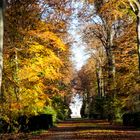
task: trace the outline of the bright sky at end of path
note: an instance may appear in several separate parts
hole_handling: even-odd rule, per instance
[[[72,48],[72,54],[73,52],[72,60],[74,63],[76,70],[80,70],[81,68],[85,63],[88,58],[88,57],[85,52],[85,47],[83,46],[79,46],[75,44],[74,44]]]

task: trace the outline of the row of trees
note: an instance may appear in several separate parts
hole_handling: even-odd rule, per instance
[[[87,100],[87,104],[89,104],[88,114],[97,113],[103,114],[103,112],[105,116],[114,116],[116,120],[121,118],[122,114],[128,111],[139,111],[139,107],[140,103],[139,98],[139,92],[140,88],[139,79],[139,55],[139,44],[139,33],[140,35],[139,26],[139,8],[140,2],[137,0],[128,1],[126,0],[121,1],[111,0],[107,1],[103,0],[100,1],[96,0],[93,1],[89,1],[88,5],[94,5],[94,11],[89,18],[89,21],[83,31],[83,39],[87,44],[87,51],[91,56],[85,66],[79,71],[79,75],[83,82],[84,89],[86,90],[85,92],[88,96]]]
[[[69,93],[70,87],[70,82],[72,70],[71,71],[70,52],[70,48],[69,43],[65,41],[68,34],[66,32],[67,26],[66,21],[67,16],[70,12],[69,1],[52,1],[46,0],[42,1],[38,0],[11,0],[7,1],[4,14],[5,21],[4,28],[4,41],[3,60],[4,58],[3,67],[2,90],[0,97],[0,114],[1,118],[5,120],[12,125],[16,119],[20,116],[25,115],[27,116],[36,115],[40,113],[49,113],[53,114],[55,119],[57,118],[62,119],[67,115],[68,107],[65,101],[66,93]]]

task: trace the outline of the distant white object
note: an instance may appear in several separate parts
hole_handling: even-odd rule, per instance
[[[71,113],[71,118],[81,118],[80,110],[81,110],[83,102],[83,100],[82,96],[81,96],[78,94],[74,94],[72,98],[72,101],[69,106],[71,110],[72,114]]]

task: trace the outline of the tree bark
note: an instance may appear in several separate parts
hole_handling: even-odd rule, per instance
[[[3,7],[4,3],[3,0],[0,2],[0,94],[1,96],[1,92],[2,80],[2,76],[3,62],[3,40],[4,28],[3,15]]]
[[[107,56],[108,66],[107,65],[108,69],[108,80],[107,87],[108,87],[107,91],[108,93],[112,91],[114,88],[114,66],[115,68],[113,61],[112,47],[111,49],[110,45],[107,49],[106,47],[106,52]]]
[[[139,68],[138,66],[139,70],[139,75],[140,73],[140,12],[139,10],[137,17],[137,38],[138,42],[137,46],[138,52],[138,56]]]
[[[107,63],[108,75],[107,90],[107,94],[110,95],[110,94],[114,95],[115,93],[114,94],[115,90],[115,65],[114,61],[115,63],[115,59],[113,55],[113,41],[115,33],[115,31],[116,30],[112,29],[112,24],[111,26],[109,25],[105,25],[106,27],[106,33],[107,37],[106,44],[104,47],[106,51],[107,59]]]
[[[101,94],[100,85],[99,73],[96,67],[96,75],[97,81],[98,91],[98,95],[100,98]]]
[[[137,18],[137,48],[138,52],[137,50],[138,54],[138,64],[139,76],[140,74],[140,1],[138,0],[132,0],[134,1],[128,0],[130,5],[130,6],[135,14],[136,14]]]

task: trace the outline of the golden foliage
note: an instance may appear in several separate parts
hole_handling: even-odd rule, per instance
[[[45,106],[50,105],[51,102],[50,95],[54,93],[59,92],[58,83],[64,77],[64,73],[62,73],[62,68],[64,68],[64,61],[63,57],[67,57],[65,52],[69,49],[56,33],[52,32],[56,29],[52,23],[46,23],[39,18],[40,14],[40,8],[39,4],[35,1],[30,0],[28,1],[14,1],[10,2],[6,10],[5,35],[4,46],[5,44],[4,51],[4,67],[3,90],[4,98],[6,101],[5,105],[7,106],[7,110],[9,110],[14,114],[24,114],[31,115],[36,114],[42,111]],[[64,23],[59,23],[63,26]]]

